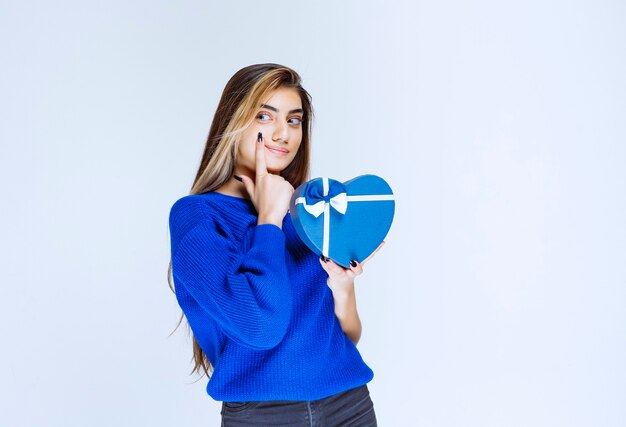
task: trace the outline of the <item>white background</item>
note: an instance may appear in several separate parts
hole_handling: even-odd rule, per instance
[[[314,101],[312,177],[325,176],[344,181],[368,172],[386,178],[396,194],[396,215],[385,245],[357,280],[357,299],[364,330],[358,349],[376,375],[369,386],[380,426],[626,426],[626,83],[626,8],[621,1],[388,1],[323,2],[89,1],[61,2],[0,2],[1,274],[0,426],[219,426],[221,404],[205,394],[206,379],[191,376],[191,341],[183,325],[170,337],[181,312],[166,280],[169,252],[168,212],[173,201],[189,192],[222,88],[235,71],[252,63],[275,62],[295,68]]]

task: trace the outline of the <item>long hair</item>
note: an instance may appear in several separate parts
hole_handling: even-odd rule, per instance
[[[283,87],[295,89],[299,93],[303,109],[302,126],[302,140],[296,155],[287,168],[280,172],[281,176],[295,188],[310,179],[310,143],[313,114],[311,96],[302,86],[299,74],[288,67],[273,63],[248,65],[236,72],[226,84],[212,121],[204,151],[190,194],[198,194],[208,192],[219,188],[231,178],[234,172],[241,135],[253,121],[257,110],[271,91]],[[213,367],[192,332],[188,322],[188,332],[192,335],[194,367],[191,372],[200,374],[201,367],[210,380]],[[167,278],[170,288],[174,293],[172,270],[172,261],[170,257]],[[183,312],[173,333],[179,327],[184,317]]]

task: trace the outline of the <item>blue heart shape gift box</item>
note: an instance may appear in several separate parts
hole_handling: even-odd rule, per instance
[[[301,185],[294,191],[290,203],[290,213],[294,227],[302,241],[317,255],[324,255],[345,268],[350,268],[350,260],[361,262],[373,253],[386,236],[391,226],[394,214],[395,204],[393,192],[385,180],[375,175],[368,174],[356,177],[343,183],[326,177],[315,178]]]

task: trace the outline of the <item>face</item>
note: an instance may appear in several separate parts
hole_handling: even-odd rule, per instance
[[[295,157],[302,140],[302,122],[303,114],[301,100],[296,89],[288,88],[279,88],[269,94],[268,98],[256,110],[254,121],[245,131],[239,144],[237,164],[235,170],[236,174],[244,174],[254,179],[255,173],[255,153],[258,133],[262,132],[267,170],[271,173],[278,174],[288,166]]]

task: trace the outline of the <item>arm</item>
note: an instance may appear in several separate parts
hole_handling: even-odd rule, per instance
[[[335,305],[335,314],[339,320],[343,331],[351,340],[356,346],[362,333],[362,327],[356,305],[356,300],[354,287],[354,283],[350,286],[340,292],[338,291],[333,292],[333,297]]]
[[[322,267],[328,274],[327,284],[332,292],[335,305],[335,313],[340,322],[343,331],[352,341],[356,345],[360,338],[362,329],[356,306],[354,279],[358,275],[362,274],[362,265],[364,264],[375,255],[385,242],[383,240],[375,251],[360,263],[355,260],[350,261],[350,268],[343,268],[330,259],[322,255],[319,260]]]
[[[205,311],[214,319],[228,336],[242,345],[257,349],[269,349],[280,343],[287,330],[291,316],[292,298],[285,258],[285,245],[286,237],[281,229],[273,224],[260,224],[250,229],[249,243],[244,250],[244,242],[233,238],[227,228],[216,220],[209,207],[196,204],[178,208],[176,213],[171,214],[170,229],[172,237],[172,266],[176,288],[182,286]],[[184,218],[193,218],[192,227]]]

